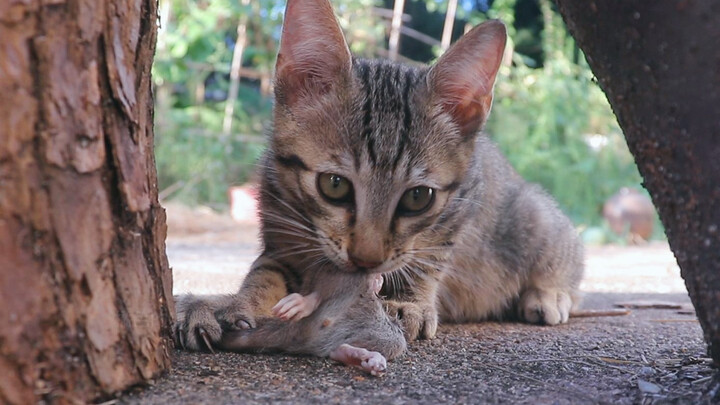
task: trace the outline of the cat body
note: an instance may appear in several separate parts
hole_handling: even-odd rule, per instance
[[[198,349],[197,331],[205,331],[212,343],[220,342],[224,331],[253,328],[281,298],[293,293],[309,295],[314,289],[308,281],[316,271],[383,274],[385,280],[382,291],[390,318],[398,317],[409,340],[434,337],[439,319],[445,322],[474,322],[511,316],[533,323],[556,324],[566,322],[583,272],[583,248],[572,225],[549,196],[538,187],[524,182],[486,135],[479,133],[492,105],[492,89],[507,40],[503,24],[497,21],[486,22],[467,33],[431,67],[418,68],[387,61],[353,59],[327,0],[289,0],[276,69],[276,99],[273,130],[268,150],[261,163],[260,209],[264,249],[236,295],[224,297],[183,297],[178,301],[180,333],[188,347]],[[366,326],[359,320],[358,332]]]

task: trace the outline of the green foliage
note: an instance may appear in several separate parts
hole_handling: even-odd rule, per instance
[[[226,205],[228,186],[246,181],[252,175],[254,163],[263,149],[263,131],[269,124],[272,101],[268,98],[260,95],[256,83],[241,82],[238,98],[234,109],[232,130],[228,136],[221,133],[233,49],[238,24],[244,19],[248,21],[248,40],[243,59],[259,70],[269,72],[275,50],[267,49],[263,40],[269,37],[271,45],[277,42],[271,37],[280,23],[280,13],[271,13],[281,3],[267,0],[244,5],[240,1],[222,0],[165,0],[160,3],[161,25],[153,73],[156,96],[155,122],[156,144],[156,157],[160,190],[163,195],[191,204],[204,203]],[[263,23],[255,16],[263,6]]]
[[[227,187],[248,181],[252,176],[254,165],[264,148],[264,134],[270,127],[272,101],[269,94],[262,94],[258,80],[241,80],[235,106],[230,134],[224,135],[222,129],[233,50],[239,24],[245,24],[247,41],[243,50],[243,66],[269,78],[276,55],[285,0],[249,0],[245,6],[241,0],[160,0],[161,24],[153,73],[156,96],[155,121],[156,144],[155,149],[161,195],[192,204],[203,203],[222,207],[227,204]],[[376,49],[382,46],[384,28],[376,23],[371,14],[374,0],[344,0],[333,2],[341,24],[346,27],[353,52],[358,55],[373,56]]]
[[[519,65],[512,69],[504,68],[496,88],[496,101],[486,130],[498,143],[516,169],[529,181],[541,184],[554,196],[577,224],[596,225],[600,222],[599,213],[603,201],[623,186],[640,184],[640,177],[603,93],[591,80],[586,67],[570,64],[567,60],[550,59],[542,70]]]
[[[256,160],[264,148],[264,134],[270,127],[272,101],[269,95],[261,91],[258,81],[242,80],[234,111],[231,135],[222,135],[222,124],[237,26],[242,20],[247,23],[247,42],[243,57],[243,65],[267,76],[272,70],[280,33],[284,0],[250,0],[246,6],[241,0],[161,0],[160,7],[163,18],[153,73],[156,87],[156,152],[160,186],[165,195],[190,203],[227,204],[227,186],[244,182],[251,177]],[[603,93],[593,81],[593,75],[549,0],[495,0],[486,14],[459,9],[458,16],[473,25],[489,18],[499,18],[506,22],[510,36],[509,47],[521,41],[523,50],[532,50],[532,56],[514,52],[512,65],[502,66],[496,89],[495,103],[486,130],[496,141],[523,177],[546,188],[580,227],[608,233],[599,214],[603,201],[623,186],[638,186],[641,180],[618,126]],[[380,0],[334,0],[333,4],[355,55],[377,57],[386,46],[386,25],[370,11]],[[429,9],[446,10],[446,1],[408,0],[407,10],[416,1]],[[525,25],[515,26],[516,17],[521,15]],[[617,240],[606,234],[601,240]]]
[[[600,213],[603,202],[623,186],[639,186],[641,179],[621,132],[604,94],[593,81],[593,75],[583,57],[574,64],[576,50],[574,42],[567,33],[558,14],[551,9],[549,1],[541,1],[545,25],[542,45],[546,56],[543,68],[535,69],[529,67],[522,55],[515,54],[513,67],[503,66],[496,86],[495,103],[486,130],[496,141],[520,174],[529,181],[539,183],[553,195],[578,226],[584,227],[602,225]]]

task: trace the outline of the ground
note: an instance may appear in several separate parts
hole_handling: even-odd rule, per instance
[[[148,386],[135,388],[117,399],[120,404],[324,403],[328,404],[505,403],[555,404],[598,403],[626,404],[643,403],[710,403],[703,394],[710,386],[712,371],[700,330],[673,256],[665,242],[654,242],[644,246],[628,247],[617,246],[587,247],[587,278],[582,286],[585,309],[612,309],[619,303],[650,304],[656,307],[671,303],[681,307],[633,309],[625,316],[574,318],[567,325],[543,327],[512,323],[489,323],[441,326],[436,339],[412,343],[406,355],[390,363],[385,377],[375,378],[327,359],[279,354],[192,353],[175,351],[173,370]],[[239,225],[209,212],[171,206],[169,213],[168,257],[174,272],[175,293],[190,292],[201,293],[234,291],[258,251],[256,225]]]

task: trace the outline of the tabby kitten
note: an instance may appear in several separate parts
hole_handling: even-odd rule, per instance
[[[431,67],[412,67],[388,61],[353,59],[328,0],[289,0],[276,68],[274,126],[268,150],[261,163],[260,208],[264,248],[236,295],[219,297],[181,297],[178,303],[178,331],[187,347],[198,350],[201,334],[215,344],[224,330],[253,328],[257,317],[271,316],[271,309],[282,297],[295,292],[306,295],[313,291],[305,280],[319,269],[341,272],[382,273],[385,279],[383,291],[389,313],[401,320],[407,339],[434,338],[439,320],[446,322],[472,322],[516,316],[528,322],[553,325],[566,322],[583,272],[583,248],[570,221],[544,191],[521,180],[488,137],[478,132],[485,123],[492,103],[492,91],[506,43],[506,30],[500,21],[489,21],[470,30]]]

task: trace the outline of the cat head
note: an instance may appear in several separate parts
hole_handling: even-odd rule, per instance
[[[263,203],[266,246],[273,229],[287,227],[292,216],[299,226],[293,232],[308,232],[322,254],[340,268],[349,271],[389,272],[408,265],[411,261],[440,249],[445,233],[438,231],[459,214],[451,211],[454,195],[463,184],[472,158],[477,134],[487,118],[492,102],[492,90],[507,39],[504,25],[498,21],[489,21],[474,28],[465,35],[429,68],[411,67],[387,61],[353,59],[328,0],[288,0],[280,47],[276,65],[274,127],[266,165],[265,197]]]

